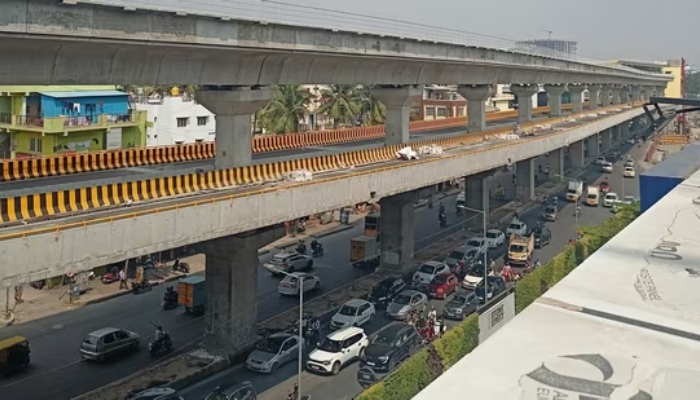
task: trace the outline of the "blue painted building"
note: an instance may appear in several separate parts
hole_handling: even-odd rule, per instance
[[[38,116],[43,118],[60,117],[84,117],[89,119],[104,115],[123,116],[129,114],[129,98],[127,93],[114,90],[101,91],[43,92],[31,93],[26,99],[26,105],[25,116]]]
[[[640,192],[641,211],[644,212],[654,205],[658,201],[700,168],[700,142],[696,142],[688,145],[680,152],[671,156],[649,170],[642,173],[639,178]]]

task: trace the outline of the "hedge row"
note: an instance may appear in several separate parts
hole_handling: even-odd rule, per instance
[[[436,340],[404,362],[394,371],[359,395],[355,400],[409,400],[478,345],[478,315],[473,314],[453,328],[447,331],[443,337]],[[544,292],[562,279],[594,252],[634,220],[638,213],[638,207],[624,207],[617,214],[600,225],[582,228],[583,238],[560,253],[549,262],[520,280],[515,287],[515,301],[516,313],[520,312],[535,301]]]

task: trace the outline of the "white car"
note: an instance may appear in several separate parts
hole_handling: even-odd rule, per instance
[[[601,166],[607,163],[607,159],[606,161],[605,157],[598,157],[594,162],[595,165],[597,165]]]
[[[495,229],[489,229],[486,234],[486,238],[487,244],[489,248],[497,248],[505,243],[505,234],[501,230]]]
[[[476,263],[468,270],[462,282],[462,286],[466,289],[471,290],[475,290],[479,284],[484,278],[485,272],[484,263]]]
[[[487,253],[488,249],[488,243],[486,239],[482,237],[475,237],[467,241],[466,245],[468,249],[471,248],[477,249],[481,254]]]
[[[625,166],[623,173],[623,177],[635,177],[636,174],[634,168],[629,166],[627,166],[626,168]]]
[[[445,273],[449,273],[450,269],[448,265],[444,263],[436,261],[429,261],[422,264],[414,275],[412,281],[428,285],[432,281],[435,276]]]
[[[349,327],[330,333],[309,355],[306,365],[308,370],[315,372],[337,375],[344,366],[355,360],[359,360],[369,344],[369,340],[363,329],[356,327]]]
[[[611,207],[615,204],[619,202],[619,199],[617,194],[613,192],[608,192],[604,197],[603,202],[603,206],[606,207]]]
[[[626,195],[622,201],[622,203],[627,205],[631,205],[637,202],[637,200],[634,196],[628,195],[627,197]]]
[[[606,162],[606,163],[602,165],[602,171],[608,173],[612,173],[613,171],[613,164],[609,162]]]
[[[523,221],[517,220],[513,220],[508,226],[506,230],[506,234],[509,238],[513,233],[517,236],[525,236],[527,232],[527,226]]]
[[[273,373],[280,367],[297,359],[299,351],[299,342],[297,336],[287,333],[275,333],[257,343],[254,351],[250,353],[246,361],[246,367],[253,371],[263,373]]]
[[[298,296],[300,293],[300,283],[302,284],[304,292],[307,292],[320,289],[320,279],[316,276],[304,273],[295,272],[286,276],[278,285],[278,292],[282,295],[294,295]]]
[[[339,329],[356,326],[357,327],[364,325],[372,320],[376,313],[374,305],[366,300],[358,299],[352,299],[344,304],[331,319],[330,325],[332,329]]]

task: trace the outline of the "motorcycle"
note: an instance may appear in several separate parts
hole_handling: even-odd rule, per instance
[[[298,245],[295,249],[297,253],[304,255],[308,254],[307,253],[307,251],[306,246]]]
[[[324,255],[324,251],[323,247],[319,242],[318,244],[312,247],[312,256],[315,257],[319,257]]]
[[[440,213],[442,214],[439,214],[439,225],[441,228],[445,228],[447,225],[446,215],[444,213]]]
[[[110,272],[105,273],[100,279],[103,284],[108,284],[119,281],[119,271],[117,268],[113,268]]]
[[[177,292],[174,291],[170,292],[165,292],[162,300],[162,306],[163,310],[167,310],[175,308],[179,307],[178,306],[178,301]],[[173,293],[174,294],[169,294],[169,293]]]
[[[152,340],[149,344],[149,354],[154,357],[155,356],[166,353],[172,351],[173,347],[172,342],[170,336],[168,332],[164,332],[162,338],[159,340]]]
[[[180,262],[180,260],[176,259],[172,267],[173,272],[174,271],[179,271],[184,273],[188,273],[190,272],[190,268],[188,263],[184,262]]]
[[[153,289],[153,285],[149,282],[146,280],[141,283],[133,282],[131,282],[131,286],[133,294],[139,294]]]

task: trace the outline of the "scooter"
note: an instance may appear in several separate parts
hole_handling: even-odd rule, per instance
[[[148,291],[152,290],[153,288],[152,284],[146,280],[144,282],[140,283],[135,282],[131,282],[131,286],[133,294],[139,294]]]
[[[447,225],[446,215],[444,213],[440,213],[442,214],[439,214],[439,224],[440,228],[445,228]]]
[[[180,271],[185,273],[189,273],[190,272],[190,268],[188,263],[184,262],[180,262],[180,260],[176,259],[172,267],[173,272],[174,271]]]
[[[319,257],[324,255],[324,251],[323,247],[319,242],[312,250],[312,256],[315,257]]]
[[[178,306],[177,292],[172,291],[174,292],[165,292],[161,303],[163,310],[167,310],[177,308]],[[171,295],[169,293],[175,293]]]
[[[300,254],[305,255],[307,254],[307,250],[306,246],[298,246],[300,245],[296,246],[295,251]]]
[[[152,357],[172,351],[173,347],[172,342],[170,336],[168,332],[164,332],[162,338],[158,341],[152,340],[149,344],[149,353]]]
[[[109,272],[108,272],[102,276],[100,280],[104,284],[108,284],[119,281],[119,273],[118,269],[114,268]]]

